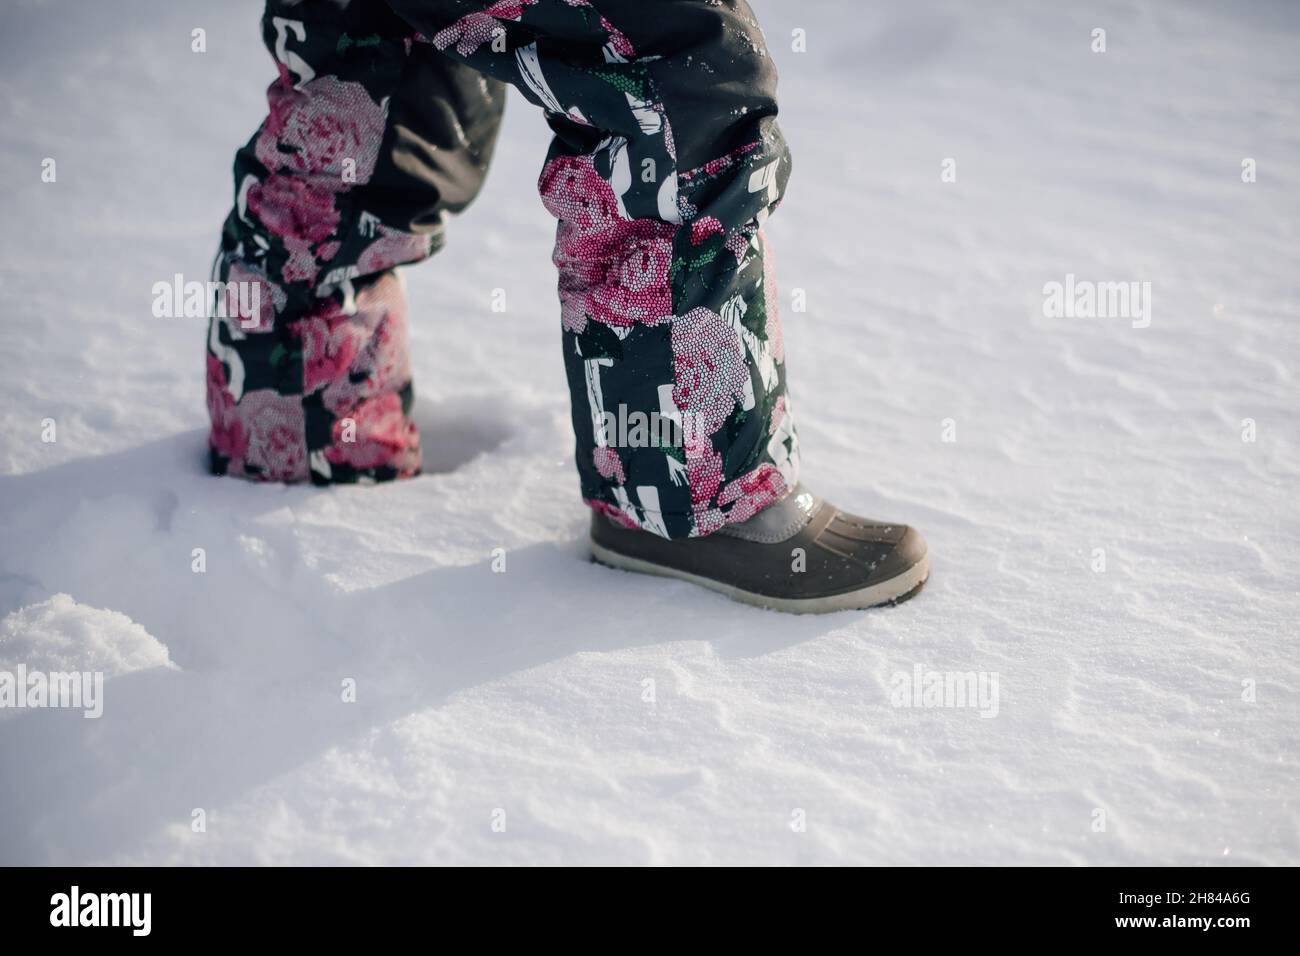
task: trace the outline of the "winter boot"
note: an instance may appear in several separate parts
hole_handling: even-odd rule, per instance
[[[594,560],[611,567],[691,581],[742,602],[792,613],[821,613],[898,603],[917,593],[928,578],[927,547],[921,535],[909,526],[869,520],[840,510],[799,486],[790,494],[742,523],[727,525],[708,536],[673,540],[619,524],[603,513],[592,514],[591,545]]]

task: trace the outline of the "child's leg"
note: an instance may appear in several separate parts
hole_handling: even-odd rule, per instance
[[[498,130],[504,88],[425,45],[411,42],[409,28],[381,3],[286,2],[270,0],[263,21],[263,35],[281,74],[269,89],[270,115],[235,160],[236,205],[225,223],[215,279],[242,284],[244,306],[251,305],[250,288],[260,297],[260,309],[240,316],[238,286],[229,286],[210,325],[207,362],[212,470],[268,480],[352,481],[364,476],[382,479],[415,474],[420,464],[418,437],[409,416],[412,397],[402,288],[392,266],[422,259],[441,247],[444,215],[467,207],[482,183]]]
[[[559,220],[555,253],[583,495],[594,507],[669,538],[708,534],[781,498],[797,481],[797,444],[786,398],[784,355],[771,272],[759,226],[779,201],[791,164],[776,123],[775,74],[752,10],[741,0],[503,0],[387,0],[421,35],[419,39],[518,89],[544,109],[556,136],[540,181],[543,202]]]

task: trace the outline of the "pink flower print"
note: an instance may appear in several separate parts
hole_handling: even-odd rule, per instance
[[[434,45],[440,50],[445,50],[455,42],[457,54],[467,57],[473,54],[483,43],[493,39],[493,31],[501,27],[500,20],[520,20],[525,6],[534,4],[537,0],[500,0],[481,12],[473,12],[462,17],[450,26],[438,32],[433,38]]]
[[[625,327],[638,323],[652,325],[670,318],[672,311],[671,283],[672,241],[676,226],[655,220],[623,220],[612,187],[596,172],[590,157],[559,157],[548,164],[541,177],[540,187],[544,204],[560,221],[553,259],[558,270],[563,327],[581,333],[589,318],[610,326]]]
[[[340,216],[334,205],[334,194],[301,178],[283,175],[272,175],[248,189],[248,208],[270,232],[278,237],[300,239],[313,244],[328,238],[339,224]]]
[[[698,307],[673,321],[671,336],[675,379],[673,399],[683,416],[693,423],[703,436],[711,435],[721,427],[744,392],[749,373],[745,363],[742,343],[732,325],[708,308]]]
[[[715,217],[706,215],[698,218],[691,223],[691,239],[692,245],[698,245],[711,235],[726,233],[722,223]]]
[[[259,469],[256,476],[268,480],[289,482],[304,480],[307,476],[307,456],[301,395],[280,395],[274,389],[262,389],[246,393],[236,408],[247,436],[247,445],[244,461],[245,471],[250,468]]]
[[[331,445],[325,450],[325,458],[333,464],[346,464],[360,470],[390,466],[402,476],[410,476],[420,468],[419,438],[416,426],[403,415],[400,397],[394,393],[384,393],[365,400],[348,415],[334,422]],[[353,422],[355,441],[346,441],[349,419]]]
[[[331,365],[321,368],[323,382],[325,373],[334,375],[326,384],[323,399],[325,406],[337,416],[346,415],[359,403],[379,393],[398,391],[411,380],[407,327],[404,302],[396,276],[390,274],[357,293],[355,314],[345,320],[358,346],[343,371]],[[309,359],[304,345],[304,364]]]
[[[398,265],[422,259],[429,254],[430,236],[403,232],[380,227],[380,237],[368,245],[358,256],[357,265],[361,274],[370,274],[384,271]]]
[[[352,160],[356,184],[365,184],[372,176],[386,123],[386,110],[372,99],[361,83],[338,80],[334,75],[317,76],[297,90],[286,70],[282,68],[280,77],[268,90],[270,113],[259,134],[254,146],[256,156],[269,170],[312,176],[315,186],[340,192],[352,184],[343,181],[346,160]]]
[[[768,506],[784,498],[789,490],[784,478],[771,462],[762,464],[755,469],[727,484],[718,496],[719,505],[733,504],[726,516],[727,523],[743,522]]]
[[[331,302],[324,312],[307,316],[293,324],[301,340],[304,381],[303,386],[304,394],[311,394],[320,388],[348,375],[349,368],[369,337],[368,331],[363,323],[353,321]]]
[[[215,356],[207,354],[207,404],[211,425],[209,437],[209,446],[226,458],[233,460],[241,460],[246,452],[248,440],[233,397],[230,393],[222,363]]]
[[[301,282],[313,283],[320,269],[310,244],[304,240],[290,237],[283,240],[289,255],[281,270],[281,277],[287,283]]]
[[[621,460],[616,450],[607,446],[598,446],[594,449],[593,456],[594,464],[598,472],[606,479],[613,479],[620,485],[625,483],[625,476]]]
[[[610,184],[596,171],[591,156],[558,156],[545,166],[539,180],[539,190],[545,209],[562,222],[572,224],[577,236],[604,232],[620,220],[617,199]]]
[[[693,509],[698,509],[711,503],[721,484],[722,462],[721,455],[713,450],[708,441],[704,440],[694,448],[687,447],[687,474]]]
[[[261,270],[251,267],[240,261],[234,261],[230,266],[226,280],[226,314],[233,325],[246,334],[268,333],[274,329],[276,313],[284,308],[287,303],[287,295],[281,287],[270,282]],[[255,286],[258,306],[256,315],[243,315],[240,311],[240,298],[251,305],[251,290],[248,286]]]

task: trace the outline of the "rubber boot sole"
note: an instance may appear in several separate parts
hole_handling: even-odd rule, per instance
[[[919,593],[929,577],[928,554],[898,575],[860,589],[816,598],[778,598],[752,592],[705,577],[622,554],[590,541],[593,561],[615,569],[686,581],[709,589],[741,603],[788,613],[813,614],[865,609],[898,604]]]

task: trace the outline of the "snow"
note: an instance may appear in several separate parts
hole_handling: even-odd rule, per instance
[[[1297,622],[1300,618],[1300,391],[1300,126],[1296,101],[1300,13],[1289,3],[906,4],[756,2],[782,76],[783,124],[796,159],[788,200],[771,223],[807,482],[846,508],[916,524],[931,543],[932,581],[916,601],[884,611],[797,618],[741,607],[700,589],[606,570],[585,561],[549,254],[553,223],[533,194],[547,129],[516,96],[489,184],[437,260],[406,271],[427,475],[406,483],[327,490],[257,486],[204,474],[203,321],[150,316],[154,282],[205,277],[230,197],[230,156],[257,124],[272,66],[258,39],[256,3],[132,3],[9,3],[0,42],[1,290],[11,309],[0,329],[0,661],[105,669],[103,718],[47,708],[0,720],[0,863],[807,863],[1300,864]],[[1151,283],[1151,320],[1045,317],[1044,284],[1065,279]],[[997,674],[997,716],[966,707],[895,707],[899,682],[921,671]],[[206,28],[208,53],[190,52],[192,28]],[[43,158],[57,159],[57,183],[40,182]],[[1107,52],[1091,52],[1094,27],[1107,30]],[[791,51],[793,29],[807,30],[807,53]],[[491,312],[493,289],[506,289],[507,312]],[[1241,181],[1246,157],[1257,161],[1258,182]]]
[[[47,600],[20,608],[0,620],[0,670],[13,671],[20,665],[44,672],[100,671],[107,677],[155,667],[171,666],[167,649],[125,614],[80,605],[67,594],[60,593]]]

